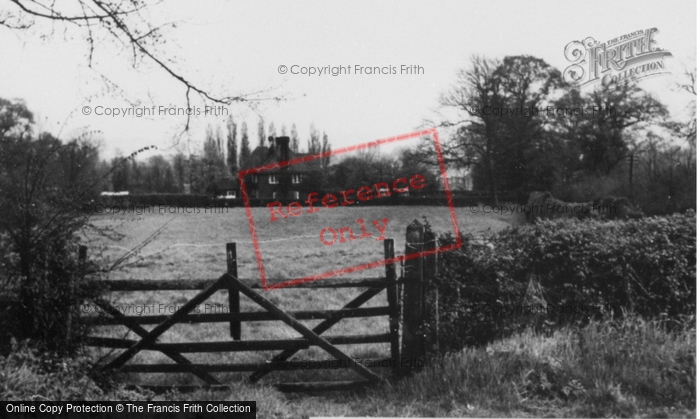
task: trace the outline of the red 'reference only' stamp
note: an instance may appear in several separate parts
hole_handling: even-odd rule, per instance
[[[283,153],[280,160],[264,165],[239,171],[238,176],[262,286],[266,290],[288,287],[373,268],[392,263],[397,263],[462,247],[461,237],[448,180],[437,129],[432,128],[310,155],[293,158]],[[268,283],[260,244],[253,217],[250,192],[256,185],[247,185],[247,181],[256,184],[259,175],[269,172],[270,183],[279,182],[278,176],[288,178],[286,182],[299,183],[297,175],[288,171],[290,167],[312,162],[329,161],[330,157],[358,151],[366,150],[383,145],[428,136],[432,138],[436,152],[442,185],[456,243],[432,249],[340,268],[317,274],[296,278],[273,284]],[[391,180],[384,180],[370,184],[359,184],[354,187],[347,187],[332,193],[321,193],[315,190],[278,200],[273,199],[266,203],[268,221],[273,224],[315,213],[387,198],[393,195],[415,193],[426,187],[427,178],[422,173],[413,173],[408,175],[398,176]],[[355,232],[351,226],[336,228],[332,226],[324,227],[318,232],[318,240],[326,247],[361,239],[375,237],[377,241],[384,240],[389,219],[384,217],[376,220],[356,219]]]

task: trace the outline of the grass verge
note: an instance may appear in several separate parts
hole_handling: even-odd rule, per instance
[[[26,400],[32,397],[59,400],[78,398],[92,400],[118,399],[223,400],[255,400],[258,404],[258,418],[295,418],[321,415],[338,416],[402,416],[493,417],[694,417],[696,376],[695,333],[694,320],[679,331],[670,332],[663,321],[645,321],[633,315],[621,320],[595,322],[581,329],[565,328],[547,336],[526,332],[481,348],[468,348],[433,361],[423,371],[411,378],[362,392],[346,393],[285,395],[268,386],[233,383],[231,390],[224,392],[200,391],[188,394],[170,393],[159,396],[146,392],[126,392],[121,386],[105,393],[81,376],[77,364],[47,366],[36,354],[28,356],[28,350],[20,348],[9,357],[0,359],[0,397],[4,400]]]

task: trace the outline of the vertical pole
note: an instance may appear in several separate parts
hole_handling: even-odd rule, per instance
[[[66,320],[66,335],[67,343],[69,343],[72,338],[72,333],[73,319],[79,317],[79,313],[77,309],[77,305],[83,303],[83,301],[75,301],[76,281],[82,281],[85,274],[85,267],[87,256],[87,246],[83,245],[79,245],[78,252],[79,270],[77,278],[70,277],[68,286],[69,288],[69,311]]]
[[[387,286],[387,297],[389,309],[389,321],[391,340],[391,357],[395,365],[393,372],[395,376],[398,375],[401,360],[400,352],[399,331],[400,315],[398,303],[398,293],[396,279],[395,262],[386,263],[385,267]],[[395,257],[394,244],[394,239],[384,239],[384,254],[385,260],[391,260]]]
[[[423,295],[426,301],[422,315],[422,319],[424,323],[432,315],[434,315],[434,334],[430,337],[431,341],[430,343],[431,349],[437,349],[438,345],[439,311],[439,306],[438,289],[435,283],[438,268],[437,257],[437,253],[433,253],[423,257]],[[437,246],[435,234],[431,232],[424,232],[424,251],[435,250]],[[435,297],[432,299],[428,299],[429,294],[427,289],[430,285]]]
[[[230,325],[230,334],[233,340],[241,340],[241,323],[238,315],[240,311],[240,294],[237,288],[229,281],[228,290],[229,305]],[[238,279],[237,262],[236,243],[226,243],[227,265],[227,273]]]
[[[420,329],[423,316],[423,258],[415,255],[423,250],[424,227],[415,219],[407,228],[406,235],[406,249],[405,254],[409,259],[405,261],[405,278],[403,310],[403,327],[401,357],[402,374],[408,375],[422,365],[424,352],[424,338]]]

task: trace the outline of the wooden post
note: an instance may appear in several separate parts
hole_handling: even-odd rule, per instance
[[[398,293],[396,279],[395,262],[385,264],[386,279],[387,281],[387,299],[390,312],[389,317],[389,321],[391,340],[391,358],[397,364],[393,370],[394,376],[398,375],[401,362],[399,334],[400,312],[398,302]],[[385,260],[391,260],[395,257],[394,244],[394,239],[384,239],[384,254]]]
[[[78,304],[82,304],[84,301],[75,301],[76,285],[76,281],[82,280],[85,273],[85,265],[87,257],[87,246],[83,245],[79,245],[78,251],[79,273],[78,271],[79,278],[74,278],[70,277],[68,285],[69,299],[68,314],[66,320],[66,333],[65,337],[68,344],[72,338],[72,331],[74,320],[74,318],[79,318]]]
[[[241,323],[238,315],[240,311],[240,294],[238,289],[233,287],[229,281],[228,291],[230,322],[230,334],[233,340],[241,340]],[[227,265],[227,273],[238,279],[237,264],[236,243],[226,243]]]
[[[437,276],[438,263],[437,262],[437,253],[433,253],[423,257],[423,295],[425,299],[424,308],[422,315],[424,321],[428,319],[432,313],[434,316],[434,333],[430,338],[431,349],[437,349],[438,345],[439,311],[439,300],[437,287],[433,286],[433,290],[434,295],[430,295],[431,299],[429,299],[428,286],[431,281],[434,281]],[[435,234],[431,232],[424,232],[424,251],[434,250],[438,247],[437,244]]]
[[[406,375],[419,368],[422,364],[424,357],[424,340],[420,328],[423,318],[423,257],[415,257],[415,254],[423,250],[424,227],[415,219],[407,228],[405,257],[414,257],[405,261],[404,270],[405,280],[403,302],[403,326],[401,360],[402,373]]]

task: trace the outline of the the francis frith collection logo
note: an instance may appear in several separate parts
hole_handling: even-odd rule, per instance
[[[564,78],[570,84],[581,87],[599,83],[606,87],[661,74],[669,73],[663,58],[673,56],[670,52],[657,47],[654,38],[657,28],[652,28],[644,30],[639,30],[617,37],[606,42],[598,42],[590,36],[582,41],[573,41],[566,45],[564,53],[567,60],[572,63],[564,72]]]

